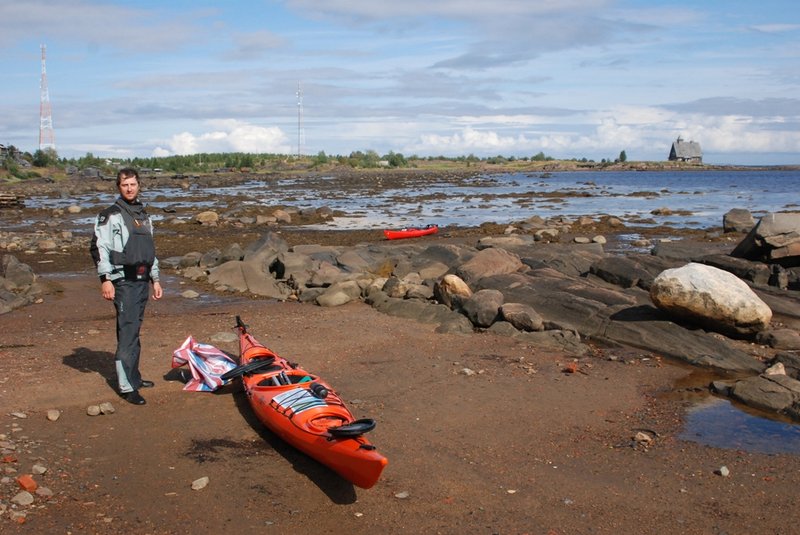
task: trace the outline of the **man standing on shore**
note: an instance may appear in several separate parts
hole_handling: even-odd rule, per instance
[[[138,171],[128,168],[118,171],[116,182],[120,195],[115,203],[101,212],[95,222],[91,251],[101,282],[101,294],[104,299],[113,301],[116,311],[116,327],[117,345],[115,361],[119,393],[127,401],[138,406],[147,403],[139,392],[139,388],[154,387],[154,382],[142,379],[139,369],[140,351],[140,330],[149,294],[149,286],[152,281],[154,299],[160,299],[164,293],[159,281],[159,267],[155,252],[152,221],[138,198],[140,187]]]

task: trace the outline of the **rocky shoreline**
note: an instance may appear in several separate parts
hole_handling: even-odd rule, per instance
[[[157,224],[159,254],[169,283],[165,299],[147,308],[144,371],[157,381],[144,410],[117,403],[103,410],[112,394],[113,314],[99,297],[88,253],[88,232],[78,224],[91,209],[30,209],[23,206],[0,210],[4,312],[0,389],[12,408],[0,440],[6,462],[0,509],[6,526],[57,531],[183,533],[187,526],[225,531],[234,517],[257,533],[267,524],[301,533],[321,518],[326,532],[447,532],[475,530],[476,519],[493,532],[729,531],[745,525],[754,534],[793,522],[791,501],[797,482],[796,458],[713,448],[677,439],[686,405],[660,397],[694,392],[675,382],[688,368],[701,371],[703,390],[749,405],[761,414],[798,421],[798,268],[780,251],[793,241],[787,234],[760,235],[746,213],[731,213],[717,228],[700,231],[643,228],[599,214],[441,230],[436,236],[388,242],[376,231],[322,231],[302,228],[329,217],[329,212],[266,206],[254,212],[193,210]],[[357,495],[250,423],[241,396],[187,394],[166,370],[170,351],[190,333],[223,345],[233,314],[243,314],[271,346],[309,361],[346,393],[360,414],[381,420],[375,442],[391,458],[387,476],[375,490]],[[747,302],[732,313],[721,300],[692,297],[680,288],[716,280],[732,303]],[[129,467],[120,462],[119,443],[140,444]],[[113,190],[106,181],[80,185],[106,200]],[[692,311],[664,294],[715,307]],[[186,490],[200,476],[211,476],[206,489]],[[202,521],[183,511],[208,509]],[[70,194],[52,183],[48,195]],[[34,479],[39,489],[16,488]],[[642,237],[635,244],[622,238],[633,233]],[[665,367],[665,360],[689,364]]]
[[[721,374],[752,375],[762,380],[764,370],[780,363],[791,380],[768,390],[778,393],[756,396],[757,388],[737,388],[737,382],[715,383],[714,388],[747,404],[800,419],[800,384],[798,380],[800,340],[800,269],[796,268],[796,217],[773,238],[746,234],[758,226],[747,211],[731,210],[720,229],[688,232],[679,241],[657,239],[659,229],[636,229],[653,235],[621,250],[615,238],[632,230],[616,217],[587,215],[576,220],[532,218],[509,225],[483,225],[477,228],[445,228],[435,237],[387,242],[374,231],[308,231],[302,227],[333,217],[330,209],[300,210],[272,206],[267,213],[198,211],[189,218],[170,217],[159,225],[159,255],[164,270],[198,282],[211,292],[299,302],[331,307],[361,299],[384,313],[436,324],[438,332],[467,333],[486,330],[580,356],[601,347],[627,347],[713,369]],[[45,289],[36,283],[36,273],[92,269],[87,260],[88,235],[64,230],[70,217],[80,217],[83,208],[78,206],[43,214],[20,208],[4,214],[22,220],[39,219],[33,232],[4,231],[0,237],[5,292],[0,300],[2,312],[42,300]],[[747,282],[755,293],[752,300],[768,303],[771,316],[754,329],[732,333],[719,318],[703,318],[684,309],[654,306],[654,283],[661,273],[696,263]],[[753,250],[769,239],[785,252],[772,259]],[[97,182],[80,186],[113,195],[113,184]],[[203,187],[232,183],[212,176]],[[753,308],[751,302],[731,306]]]

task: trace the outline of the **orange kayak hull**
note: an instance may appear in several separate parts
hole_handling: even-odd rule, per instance
[[[351,428],[363,425],[364,420],[356,420],[342,400],[329,384],[317,376],[282,358],[258,342],[240,324],[239,329],[240,355],[240,366],[257,364],[259,359],[274,359],[269,366],[242,375],[243,384],[251,406],[259,420],[274,433],[288,443],[331,469],[360,488],[369,489],[377,483],[388,461],[358,430],[348,433]]]
[[[434,234],[438,232],[438,227],[435,225],[431,225],[421,228],[407,228],[395,230],[391,230],[387,229],[383,231],[386,238],[390,240],[419,237]]]

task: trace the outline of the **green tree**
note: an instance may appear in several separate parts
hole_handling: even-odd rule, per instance
[[[394,168],[399,167],[403,167],[407,166],[407,161],[403,154],[391,152],[383,158],[388,161],[389,165]]]
[[[620,153],[618,160],[621,162],[625,162],[627,161],[627,157],[625,149],[624,151],[623,149]]]
[[[323,165],[327,163],[328,163],[329,159],[325,152],[324,151],[320,151],[313,159],[312,161],[313,165]]]

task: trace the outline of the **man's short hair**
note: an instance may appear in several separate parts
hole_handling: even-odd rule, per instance
[[[135,178],[139,183],[139,175],[137,170],[133,168],[123,168],[118,171],[117,176],[116,183],[118,187],[124,179],[131,178]]]

